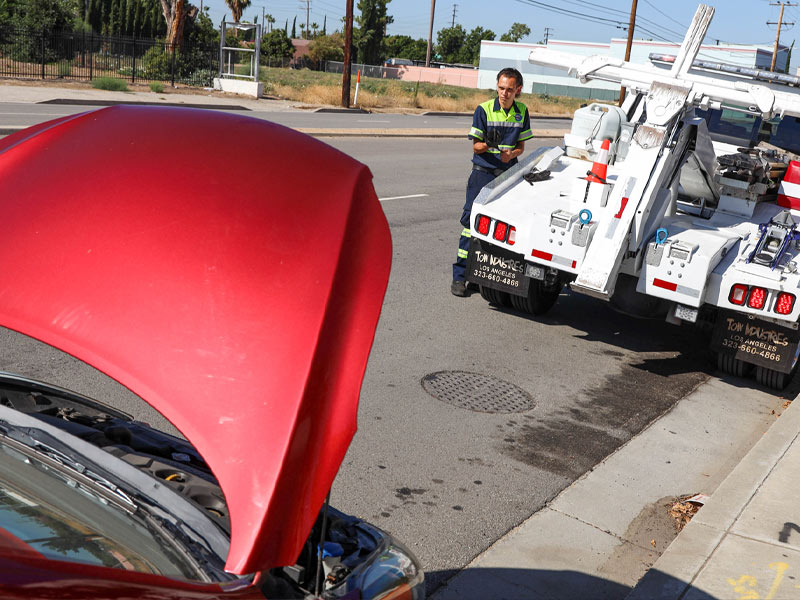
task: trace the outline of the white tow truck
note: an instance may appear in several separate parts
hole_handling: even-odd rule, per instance
[[[472,241],[468,257],[467,280],[478,284],[485,300],[540,315],[552,307],[566,283],[572,290],[606,300],[625,312],[638,316],[663,316],[672,323],[713,323],[712,347],[721,370],[741,377],[754,372],[757,382],[773,388],[785,388],[797,367],[800,337],[798,330],[800,279],[800,164],[792,161],[800,147],[800,79],[695,60],[715,9],[700,5],[679,51],[666,68],[653,64],[636,64],[605,56],[584,57],[537,47],[528,57],[532,63],[569,70],[584,82],[595,79],[620,83],[629,91],[622,107],[594,104],[578,110],[562,147],[538,149],[482,190],[473,207],[471,219]]]

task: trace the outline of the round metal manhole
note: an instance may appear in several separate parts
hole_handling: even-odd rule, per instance
[[[476,373],[461,371],[440,371],[422,377],[421,383],[426,392],[440,401],[462,408],[478,412],[495,413],[513,413],[531,410],[535,405],[533,398],[527,392],[515,385],[500,379]]]

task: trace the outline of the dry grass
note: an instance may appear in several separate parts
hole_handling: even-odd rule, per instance
[[[473,112],[477,104],[494,97],[494,90],[478,90],[441,84],[423,83],[387,79],[362,78],[358,98],[358,107],[375,110],[388,109],[414,111]],[[261,68],[261,78],[265,84],[266,93],[288,100],[310,104],[339,106],[341,99],[341,75],[314,71],[271,68]],[[529,94],[524,94],[518,99],[527,106],[532,115],[571,117],[575,110],[588,101],[580,99]],[[354,99],[355,80],[351,84],[351,105]]]

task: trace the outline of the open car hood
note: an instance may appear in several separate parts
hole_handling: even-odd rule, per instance
[[[0,324],[64,350],[116,379],[165,415],[198,449],[214,472],[225,494],[231,519],[231,542],[226,569],[237,574],[295,563],[355,431],[358,397],[389,274],[391,254],[390,231],[364,165],[309,137],[274,124],[242,116],[187,109],[119,106],[53,121],[27,129],[0,141],[0,211],[4,230],[0,251]]]

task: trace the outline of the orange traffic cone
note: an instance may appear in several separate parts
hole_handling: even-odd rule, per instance
[[[597,183],[606,184],[608,157],[610,146],[610,139],[605,139],[602,143],[601,148],[596,157],[591,170],[587,172],[586,180],[591,183]]]

